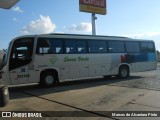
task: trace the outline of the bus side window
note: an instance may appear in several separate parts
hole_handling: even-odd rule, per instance
[[[155,52],[154,44],[151,42],[141,42],[141,52],[147,52],[145,53],[150,52]]]
[[[97,43],[97,41],[89,41],[88,43],[89,49],[89,53],[99,53],[99,49]]]
[[[107,45],[106,41],[103,41],[97,40],[95,41],[89,41],[88,43],[89,49],[89,53],[107,53]]]
[[[82,40],[77,40],[76,44],[78,53],[86,53],[87,52],[87,48],[85,47],[87,47],[86,42],[87,41]]]
[[[139,53],[140,51],[140,47],[139,42],[126,42],[126,52],[131,53]]]
[[[107,45],[106,41],[98,41],[99,51],[99,53],[107,53]]]
[[[61,39],[53,38],[55,39],[51,39],[49,40],[51,45],[53,55],[54,54],[62,54],[63,52],[63,47],[62,40]]]
[[[38,40],[36,52],[38,54],[50,54],[52,51],[50,47],[49,42],[48,40],[44,38],[42,38],[38,39]]]
[[[72,54],[77,53],[76,45],[76,41],[72,40],[66,40],[65,43],[65,49],[67,54]]]
[[[109,52],[112,53],[124,53],[125,51],[124,42],[118,41],[110,41],[108,42],[109,48]]]

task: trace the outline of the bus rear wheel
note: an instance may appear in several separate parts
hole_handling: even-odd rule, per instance
[[[126,78],[129,76],[129,68],[126,66],[121,66],[119,69],[119,75],[118,73],[119,78],[125,79]]]
[[[56,82],[56,78],[55,75],[51,72],[46,72],[42,74],[40,82],[40,85],[45,87],[49,87],[54,86],[52,85]]]

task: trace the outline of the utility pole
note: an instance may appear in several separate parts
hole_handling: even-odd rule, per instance
[[[96,20],[97,18],[95,13],[93,13],[91,14],[92,24],[92,35],[96,35]]]
[[[96,18],[97,20],[96,14],[99,14],[106,15],[107,11],[106,10],[106,0],[79,0],[79,10],[82,12],[87,12],[91,13],[92,30],[92,35],[96,35]]]

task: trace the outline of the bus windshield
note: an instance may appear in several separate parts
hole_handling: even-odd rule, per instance
[[[14,41],[10,54],[9,67],[10,70],[15,69],[19,67],[23,66],[30,63],[32,59],[33,47],[33,38],[28,38],[29,37],[25,38],[21,38]]]

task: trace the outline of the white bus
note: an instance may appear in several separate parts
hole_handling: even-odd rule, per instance
[[[116,75],[121,78],[125,78],[129,76],[131,72],[146,71],[156,69],[157,65],[157,59],[155,47],[154,42],[150,40],[143,40],[133,39],[125,37],[103,36],[76,35],[64,34],[46,34],[44,35],[39,35],[23,36],[16,38],[10,42],[7,52],[5,60],[5,65],[3,69],[3,74],[2,79],[4,84],[11,85],[23,84],[30,83],[38,83],[45,86],[52,86],[56,82],[60,82],[72,80],[76,80],[96,77],[103,76],[109,76]]]

